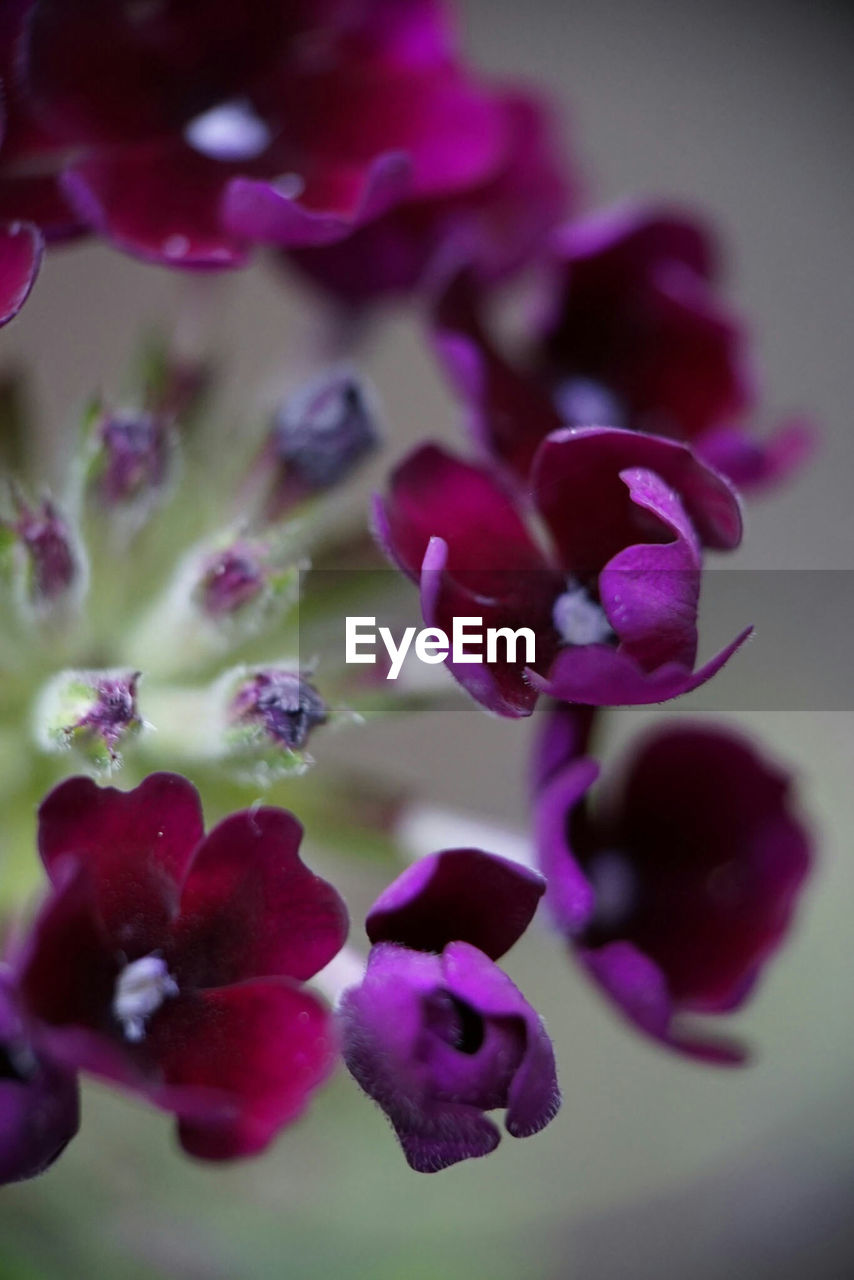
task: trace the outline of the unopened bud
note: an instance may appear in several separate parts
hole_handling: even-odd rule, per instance
[[[174,452],[174,432],[167,417],[150,412],[110,411],[104,413],[96,424],[93,443],[95,452],[90,471],[91,487],[101,503],[108,508],[133,508],[146,514],[165,488]]]
[[[38,506],[32,507],[16,492],[17,519],[3,527],[19,556],[22,593],[25,602],[40,612],[47,611],[64,602],[81,589],[85,578],[83,557],[69,524],[53,502],[47,498]]]
[[[263,548],[247,541],[238,541],[231,546],[211,556],[204,570],[196,591],[196,599],[203,612],[212,618],[235,614],[264,594],[269,576]]]
[[[305,499],[341,484],[378,445],[378,412],[373,392],[349,370],[337,370],[304,388],[284,402],[277,410],[269,440],[258,467],[272,476],[264,513],[267,519],[274,520]]]
[[[138,672],[100,671],[61,672],[43,690],[36,708],[35,727],[37,740],[45,751],[55,752],[76,748],[97,768],[109,770],[121,764],[120,745],[139,731],[143,724],[137,705]]]
[[[253,669],[241,669],[226,676],[230,686],[226,706],[225,746],[227,754],[261,767],[270,778],[302,772],[313,762],[305,749],[313,730],[329,720],[329,708],[322,697],[304,674],[296,669],[284,667],[268,667]]]

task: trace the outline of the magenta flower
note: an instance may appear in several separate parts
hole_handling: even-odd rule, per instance
[[[58,1157],[77,1132],[79,1121],[79,1100],[76,1079],[72,1072],[55,1064],[33,1049],[17,1005],[12,974],[0,963],[0,1185],[32,1177],[44,1172]]]
[[[288,254],[288,261],[342,304],[355,307],[422,290],[451,265],[470,268],[482,283],[500,280],[540,254],[548,234],[567,213],[576,185],[562,161],[550,112],[542,101],[515,90],[495,92],[495,105],[504,118],[506,139],[500,164],[479,183],[461,192],[409,198],[335,245],[295,249]]]
[[[32,218],[48,235],[67,233],[69,221],[94,229],[118,247],[144,259],[187,268],[221,268],[241,265],[256,242],[287,246],[331,243],[387,209],[406,192],[419,199],[448,194],[482,183],[501,163],[507,127],[500,102],[477,86],[456,60],[441,6],[421,0],[360,0],[356,5],[332,0],[250,0],[238,6],[224,0],[139,5],[128,0],[34,0],[18,4],[6,23],[7,75],[13,85],[9,144],[0,157],[0,216]],[[22,194],[18,176],[36,157],[51,186],[41,213],[28,187]]]
[[[22,1001],[46,1052],[69,1068],[87,1070],[131,1089],[177,1117],[181,1144],[188,1153],[207,1159],[226,1159],[261,1152],[284,1126],[297,1117],[333,1065],[336,1047],[327,1010],[301,986],[338,952],[346,935],[346,910],[337,892],[302,865],[298,853],[302,827],[289,812],[264,807],[230,815],[205,837],[198,794],[186,780],[172,774],[154,774],[126,794],[76,777],[62,784],[45,799],[39,813],[39,849],[53,887],[17,964]]]
[[[810,428],[803,420],[789,421],[767,440],[757,439],[744,420],[756,407],[755,375],[748,357],[748,334],[717,296],[719,249],[711,232],[690,216],[666,210],[631,208],[607,211],[568,225],[554,237],[555,301],[526,359],[511,364],[492,342],[481,322],[471,282],[456,280],[442,301],[437,318],[438,349],[467,402],[472,426],[481,445],[515,472],[524,476],[541,439],[558,425],[614,425],[688,441],[699,455],[738,484],[753,489],[784,477],[801,463],[809,450]]]
[[[365,923],[373,945],[364,982],[345,993],[341,1007],[344,1058],[353,1076],[389,1117],[410,1166],[421,1172],[435,1172],[467,1158],[486,1155],[497,1146],[501,1134],[485,1112],[506,1108],[505,1126],[512,1137],[532,1136],[552,1120],[560,1105],[552,1047],[540,1018],[495,962],[521,936],[534,913],[545,885],[535,872],[474,849],[455,849],[436,854],[407,869],[377,900]]]
[[[727,483],[676,442],[607,427],[556,431],[541,444],[531,471],[531,499],[552,543],[548,554],[540,549],[511,500],[487,470],[459,460],[433,445],[414,451],[392,475],[389,497],[376,506],[376,527],[387,553],[420,587],[424,622],[452,636],[454,618],[481,618],[484,628],[528,628],[532,635],[489,655],[482,652],[464,664],[447,659],[454,676],[473,697],[498,714],[516,717],[531,714],[539,693],[596,705],[663,701],[693,689],[711,677],[745,638],[746,632],[697,671],[697,612],[701,574],[701,545],[733,549],[741,538],[739,503]]]
[[[541,765],[536,798],[536,835],[540,865],[549,882],[546,900],[555,922],[586,971],[637,1028],[671,1049],[711,1062],[734,1063],[744,1059],[745,1047],[701,1030],[690,1015],[725,1014],[744,1004],[763,968],[785,938],[811,858],[809,837],[791,805],[789,777],[761,757],[750,742],[732,732],[680,725],[656,730],[636,749],[622,773],[619,788],[606,787],[592,806],[588,795],[599,766],[583,753],[586,733],[570,707],[560,706],[551,713],[541,745]]]

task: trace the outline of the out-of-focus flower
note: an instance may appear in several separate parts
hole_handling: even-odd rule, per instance
[[[530,715],[539,693],[598,706],[663,701],[693,689],[711,677],[745,638],[746,632],[708,663],[695,671],[702,544],[721,549],[737,547],[741,536],[740,504],[727,482],[696,459],[686,445],[624,430],[591,427],[554,432],[542,444],[532,467],[530,497],[553,543],[550,555],[541,550],[510,499],[487,470],[461,461],[432,444],[416,450],[393,472],[388,498],[376,505],[376,529],[387,554],[420,586],[423,620],[452,637],[454,618],[481,619],[484,628],[527,628],[532,632],[490,655],[469,653],[468,661],[446,661],[453,674],[471,695],[490,709],[506,716]]]
[[[348,368],[331,370],[283,401],[276,411],[269,435],[250,476],[250,488],[259,491],[258,506],[265,521],[277,521],[306,499],[342,484],[378,446],[380,412],[374,390]]]
[[[498,99],[507,122],[505,154],[496,172],[465,192],[408,199],[335,245],[292,250],[287,259],[340,303],[353,308],[428,288],[433,280],[451,267],[470,269],[481,283],[496,282],[542,254],[549,232],[566,216],[574,194],[575,181],[563,161],[549,107],[533,96],[514,90],[499,93]]]
[[[43,239],[37,228],[30,224],[15,222],[0,225],[0,326],[4,325],[17,315],[27,298],[40,268],[43,251]]]
[[[434,1172],[467,1158],[486,1155],[498,1145],[500,1133],[485,1112],[506,1108],[505,1126],[512,1136],[526,1138],[553,1120],[560,1103],[551,1043],[538,1015],[494,961],[512,946],[530,922],[545,885],[531,870],[475,849],[454,849],[435,854],[412,866],[382,894],[367,917],[366,927],[373,946],[363,982],[345,993],[340,1007],[345,1063],[362,1088],[379,1104],[393,1125],[409,1165],[421,1172]]]
[[[0,525],[0,533],[4,530],[18,561],[18,575],[23,603],[40,613],[50,612],[77,598],[85,587],[85,569],[81,550],[70,524],[51,499],[45,499],[37,506],[31,506],[17,491],[13,495],[17,511],[16,520]]]
[[[58,1157],[77,1132],[79,1121],[79,1099],[75,1074],[53,1063],[33,1047],[18,1009],[11,972],[0,962],[0,1185],[32,1177],[44,1172]]]
[[[241,266],[253,244],[312,245],[335,242],[367,219],[379,216],[405,193],[424,199],[478,187],[501,167],[509,128],[499,96],[480,87],[457,59],[443,6],[426,0],[359,0],[354,5],[334,0],[250,0],[239,6],[219,0],[141,4],[134,0],[15,0],[0,32],[0,63],[12,88],[8,96],[9,134],[0,157],[0,216],[28,218],[54,236],[85,226],[137,257],[190,269]],[[40,160],[41,184],[20,180]]]
[[[298,855],[302,829],[290,812],[262,807],[230,815],[205,837],[199,798],[193,787],[178,775],[154,774],[126,794],[74,777],[46,797],[39,812],[39,848],[53,888],[15,963],[23,1006],[51,1058],[121,1084],[176,1115],[183,1149],[203,1159],[225,1159],[259,1152],[303,1110],[312,1091],[326,1078],[335,1057],[334,1037],[326,1009],[301,986],[335,955],[346,939],[346,910],[336,890],[305,868]]]
[[[556,298],[527,355],[512,363],[499,351],[484,328],[472,280],[457,278],[448,288],[437,311],[437,346],[465,401],[479,444],[513,471],[524,476],[542,438],[557,425],[614,425],[691,442],[697,453],[742,487],[756,489],[789,473],[806,455],[811,432],[806,421],[788,422],[767,440],[759,439],[744,419],[756,409],[755,376],[749,356],[747,331],[718,298],[719,250],[712,233],[693,217],[663,208],[620,208],[571,223],[553,237]]]
[[[93,454],[89,469],[89,479],[101,503],[108,508],[148,507],[161,494],[166,483],[173,451],[174,433],[172,424],[167,416],[146,411],[106,410],[99,414],[93,430],[92,447]]]
[[[792,806],[790,777],[764,759],[749,741],[728,731],[680,725],[654,731],[635,749],[617,787],[607,785],[591,806],[588,793],[598,774],[597,763],[583,754],[586,734],[573,708],[556,707],[546,724],[536,800],[536,834],[540,866],[548,881],[547,907],[581,964],[619,1009],[641,1031],[673,1049],[710,1062],[738,1062],[744,1058],[744,1047],[707,1033],[689,1015],[727,1013],[739,1007],[751,993],[759,974],[785,938],[811,858],[809,836]]]
[[[139,672],[81,671],[61,673],[50,682],[41,695],[35,714],[35,730],[39,744],[49,751],[63,751],[75,746],[98,768],[109,769],[121,762],[120,747],[124,740],[143,728],[136,701]]]

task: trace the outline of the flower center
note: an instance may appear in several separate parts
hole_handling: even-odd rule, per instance
[[[638,881],[637,873],[624,853],[617,850],[605,850],[591,858],[584,868],[586,876],[593,886],[595,893],[595,905],[590,927],[609,934],[623,926],[632,914],[637,897]]]
[[[135,1044],[144,1038],[146,1021],[159,1010],[166,999],[178,996],[179,990],[178,985],[170,974],[165,961],[156,952],[125,965],[116,982],[112,1006],[113,1015],[121,1026],[125,1039]]]
[[[263,153],[271,142],[271,134],[269,128],[246,101],[230,101],[211,108],[193,119],[185,128],[185,139],[190,146],[206,157],[224,162],[250,160]]]
[[[571,426],[603,426],[622,427],[626,425],[625,414],[616,398],[604,385],[591,379],[577,377],[565,380],[558,385],[554,393],[554,403],[564,422]]]
[[[555,627],[565,644],[580,646],[613,642],[616,638],[602,607],[592,596],[586,587],[570,579],[567,584],[567,590],[557,598],[553,606],[552,619]]]

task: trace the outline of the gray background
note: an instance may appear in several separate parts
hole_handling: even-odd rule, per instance
[[[770,659],[751,658],[747,676],[723,675],[703,706],[770,708],[733,713],[797,770],[820,843],[820,863],[793,940],[736,1026],[761,1050],[746,1072],[714,1072],[677,1062],[635,1039],[569,970],[549,939],[534,934],[517,949],[511,971],[546,1014],[556,1037],[566,1101],[561,1118],[535,1142],[505,1143],[492,1159],[430,1179],[408,1176],[380,1119],[339,1081],[314,1115],[260,1164],[214,1174],[163,1156],[167,1126],[104,1094],[90,1100],[85,1132],[45,1182],[8,1193],[0,1208],[0,1231],[57,1276],[111,1269],[127,1247],[156,1275],[433,1277],[438,1276],[633,1277],[843,1277],[854,1259],[850,1204],[854,1141],[850,917],[854,883],[852,761],[854,722],[850,708],[850,599],[840,601],[847,574],[796,577],[791,608],[766,621]],[[731,294],[755,324],[764,367],[766,422],[792,407],[814,412],[824,431],[822,452],[803,479],[775,498],[752,504],[740,567],[765,571],[847,569],[852,567],[851,275],[854,18],[847,6],[801,2],[602,0],[584,5],[531,0],[464,0],[468,47],[482,66],[521,75],[558,93],[595,199],[664,195],[700,205],[721,221],[731,248]],[[97,248],[55,254],[20,320],[0,336],[0,353],[37,352],[44,439],[68,425],[93,382],[111,385],[143,323],[186,309],[186,291],[174,278]],[[465,709],[383,726],[358,743],[360,764],[375,762],[435,801],[524,827],[522,761],[530,726],[502,724]],[[236,429],[256,416],[258,403],[287,382],[313,351],[319,317],[261,265],[214,289],[213,329],[229,353],[228,409]],[[368,362],[385,400],[392,456],[418,435],[456,435],[455,413],[410,317],[394,316],[377,333]],[[783,659],[821,668],[827,681],[813,705],[761,697],[762,669],[776,690]],[[613,741],[626,739],[650,713],[619,713]],[[345,760],[357,740],[342,734],[327,753]],[[78,1210],[80,1179],[89,1188],[83,1221]],[[106,1151],[110,1177],[97,1173]]]

